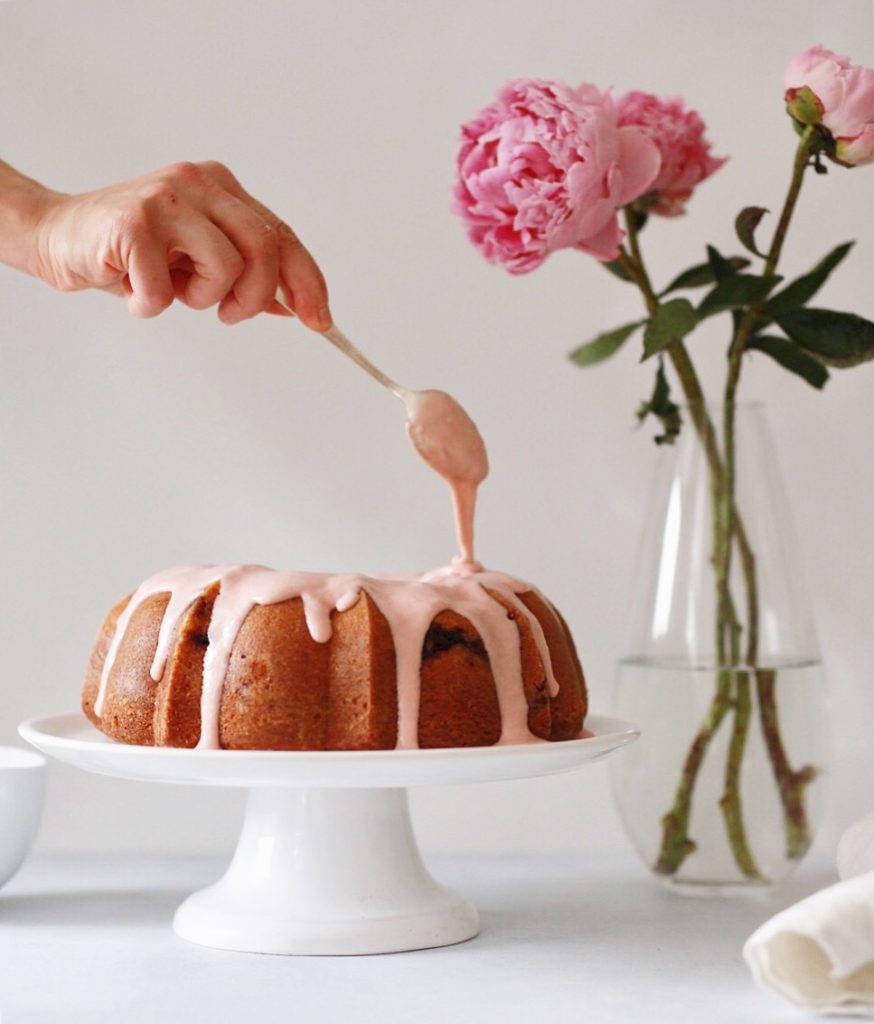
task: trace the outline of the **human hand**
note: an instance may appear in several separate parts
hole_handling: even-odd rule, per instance
[[[331,325],[326,286],[320,269],[290,227],[245,191],[228,168],[217,162],[194,163],[182,162],[127,182],[79,195],[48,194],[35,232],[32,268],[36,275],[62,291],[99,288],[124,296],[132,314],[143,317],[157,316],[176,299],[193,308],[202,310],[218,303],[218,318],[232,325],[264,311],[282,315],[285,311],[274,299],[278,287],[303,324],[320,332]]]

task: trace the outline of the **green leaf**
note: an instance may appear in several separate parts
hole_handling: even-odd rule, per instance
[[[680,409],[670,398],[670,389],[664,369],[663,361],[660,357],[658,366],[654,388],[650,399],[641,403],[637,411],[638,422],[642,424],[648,415],[653,415],[661,422],[664,432],[654,438],[656,444],[672,444],[680,432],[682,424]]]
[[[712,283],[716,280],[713,269],[710,263],[704,263],[693,266],[680,274],[659,294],[663,296],[675,290],[699,287]],[[732,272],[738,271],[750,265],[751,261],[744,257],[735,256],[727,258],[726,262],[730,267]]]
[[[764,311],[767,315],[773,317],[805,304],[813,297],[835,268],[847,255],[855,242],[849,242],[836,247],[808,273],[798,278],[767,301]]]
[[[628,271],[621,261],[618,259],[611,261],[601,261],[601,265],[616,277],[627,282],[633,281]]]
[[[667,348],[687,335],[694,327],[698,321],[698,317],[692,304],[686,298],[678,298],[661,305],[648,323],[644,335],[644,354],[642,358],[645,359]]]
[[[754,236],[756,228],[765,214],[771,212],[765,208],[750,206],[741,210],[735,221],[735,228],[738,238],[747,250],[762,258],[767,258],[756,246]]]
[[[708,257],[708,262],[712,270],[715,281],[719,281],[732,276],[736,273],[730,261],[726,258],[712,245],[707,245],[706,249]]]
[[[822,363],[808,354],[796,343],[778,336],[756,336],[749,340],[748,349],[765,352],[786,369],[798,375],[815,388],[822,389],[829,378],[829,372]]]
[[[763,301],[769,293],[782,279],[779,275],[770,275],[766,277],[748,274],[734,274],[733,276],[720,280],[716,285],[704,298],[698,308],[699,317],[707,317],[731,309],[737,309],[754,305]]]
[[[800,308],[777,315],[776,321],[787,335],[822,362],[830,366],[849,367],[874,359],[874,323],[854,314],[821,309]]]
[[[614,354],[634,332],[638,328],[647,321],[640,320],[601,334],[592,340],[582,345],[569,354],[569,359],[579,366],[590,366],[605,360]]]

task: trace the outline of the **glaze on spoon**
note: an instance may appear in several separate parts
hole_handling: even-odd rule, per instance
[[[413,446],[428,465],[448,482],[452,494],[459,554],[452,562],[461,572],[475,572],[481,568],[474,559],[474,513],[478,486],[486,478],[489,468],[485,444],[474,422],[461,405],[451,396],[440,390],[411,391],[405,402],[408,414],[406,429]]]

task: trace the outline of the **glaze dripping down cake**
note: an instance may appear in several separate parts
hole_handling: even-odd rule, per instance
[[[587,707],[586,685],[569,630],[557,610],[534,587],[498,572],[443,569],[417,577],[282,573],[258,566],[190,566],[159,572],[111,610],[102,625],[90,659],[83,689],[83,709],[92,722],[110,737],[127,743],[156,746],[280,750],[402,749],[503,744],[572,739],[580,736]]]

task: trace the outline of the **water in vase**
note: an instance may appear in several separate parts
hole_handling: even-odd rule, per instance
[[[623,823],[639,854],[665,881],[691,889],[720,888],[772,883],[786,876],[800,860],[823,814],[827,782],[825,768],[830,758],[826,690],[821,662],[803,659],[774,662],[754,672],[727,670],[720,674],[713,666],[690,666],[668,660],[626,659],[619,664],[614,697],[615,714],[642,723],[642,738],[611,765],[612,782]],[[777,782],[788,771],[804,775],[803,796],[808,842],[793,829],[791,803]],[[679,788],[692,781],[684,832],[687,845],[671,847],[664,820],[684,800]],[[737,786],[727,799],[731,744],[744,743],[742,756],[736,754]],[[776,709],[784,766],[773,735],[767,733],[768,708]],[[749,696],[748,720],[738,726],[736,713],[738,692]],[[728,831],[732,801],[741,810],[742,833]],[[681,827],[671,820],[667,829]]]

